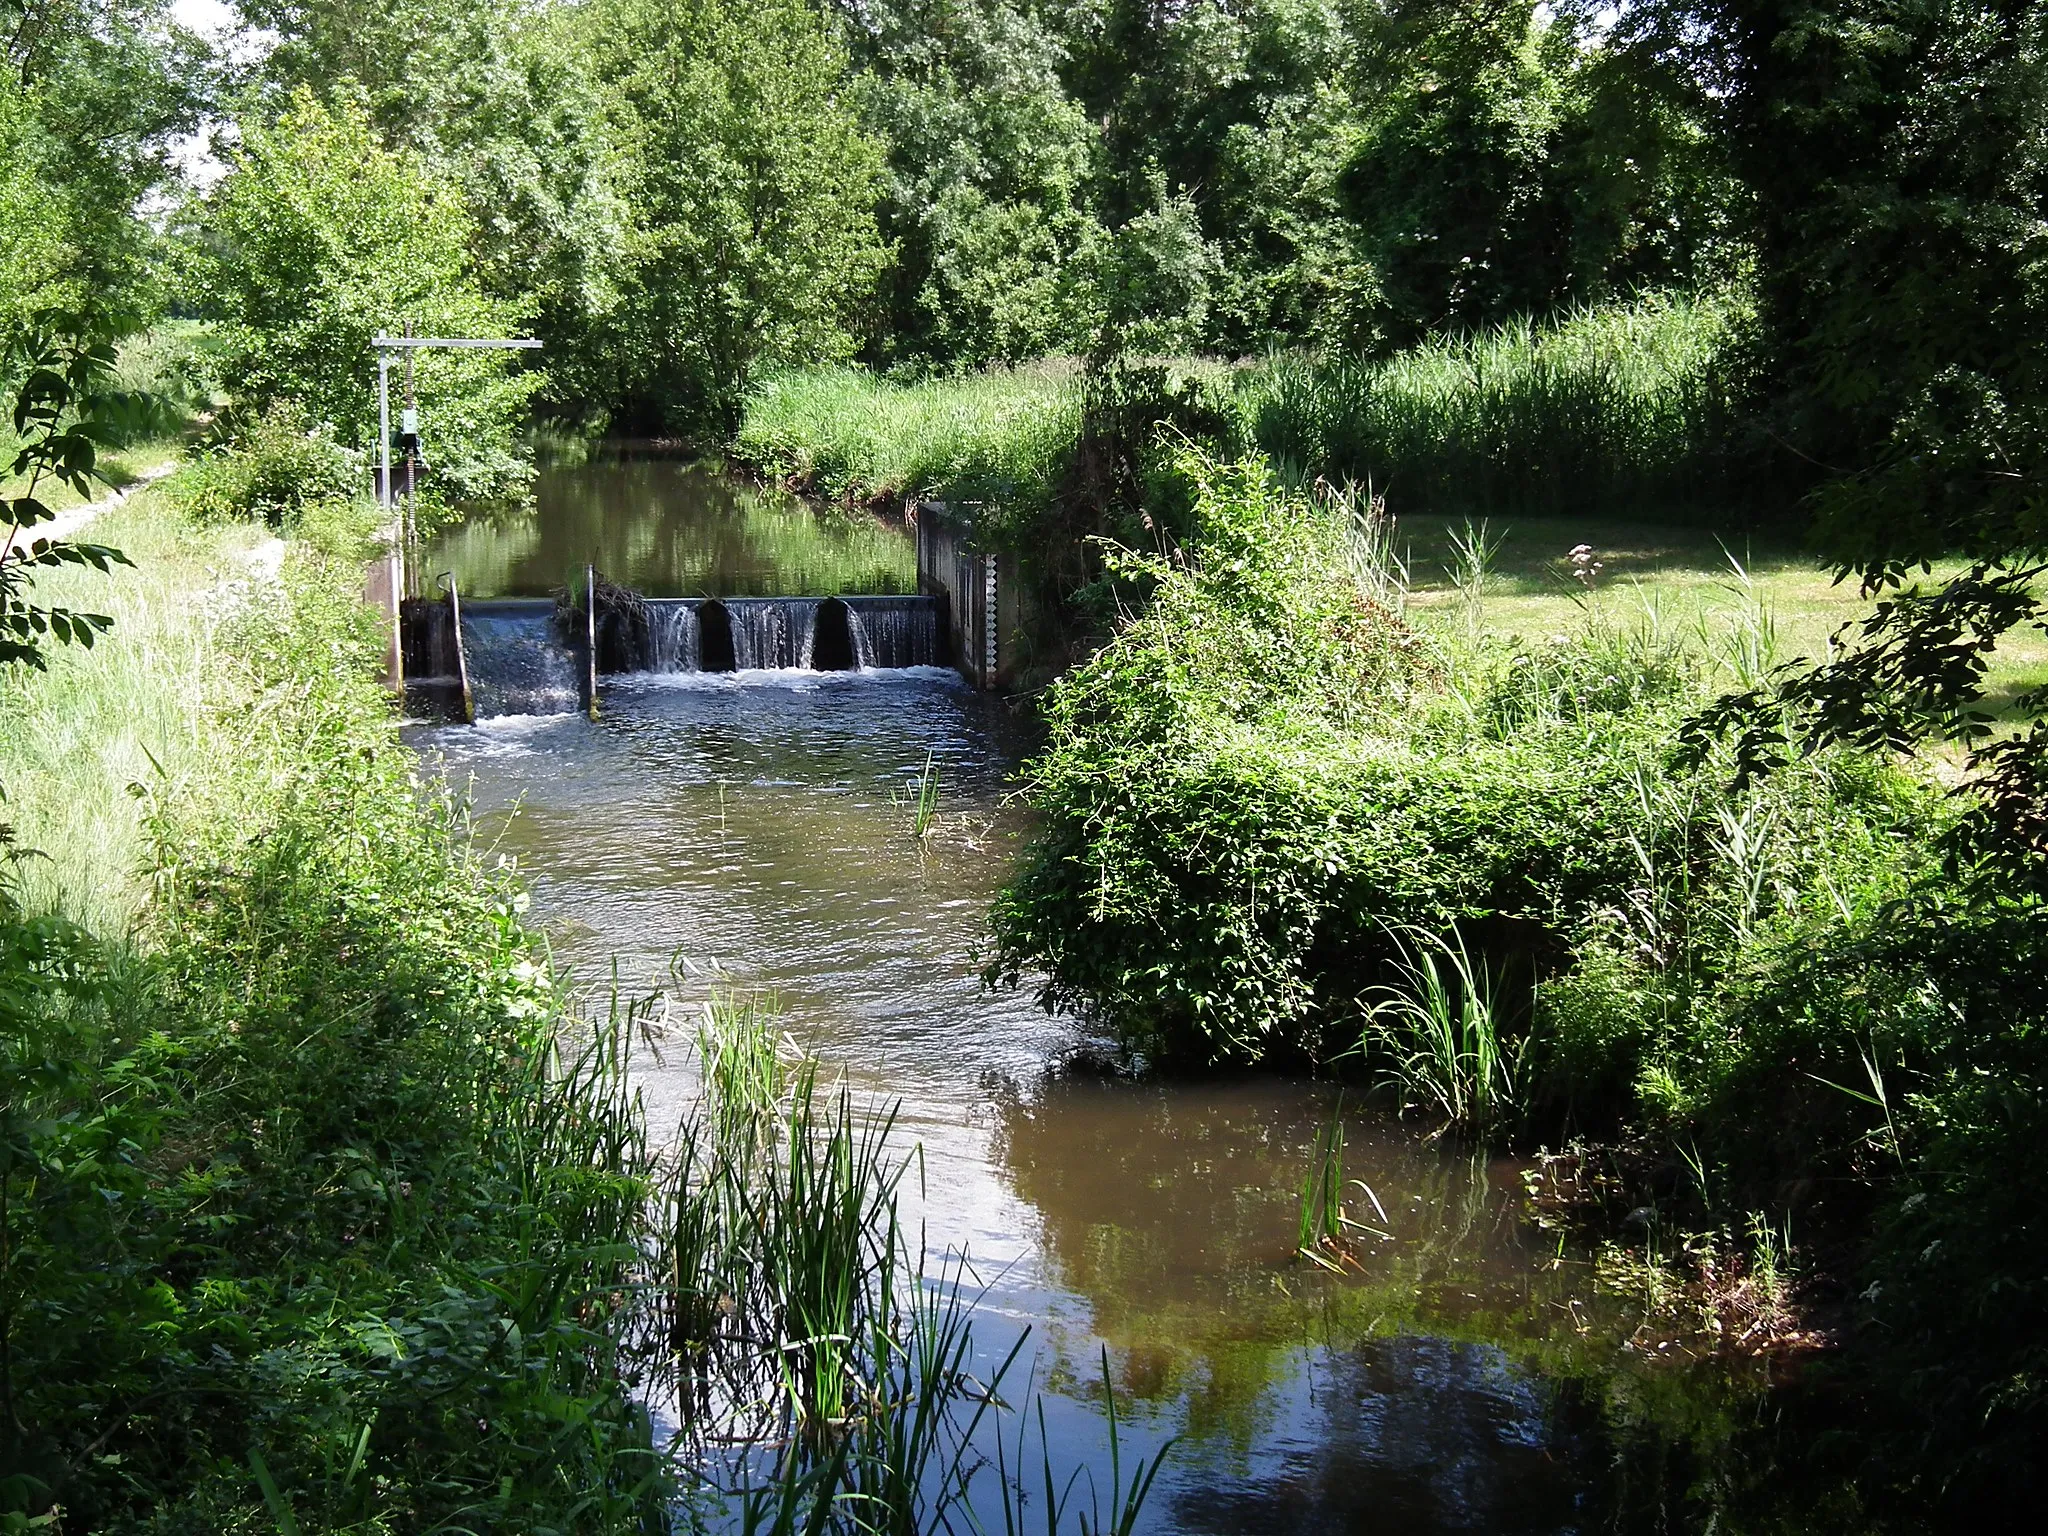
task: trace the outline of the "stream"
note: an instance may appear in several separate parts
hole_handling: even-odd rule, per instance
[[[913,1207],[933,1267],[963,1251],[988,1289],[976,1327],[982,1354],[999,1359],[1023,1327],[1057,1465],[1107,1468],[1104,1351],[1129,1459],[1178,1438],[1139,1528],[1186,1532],[1558,1532],[1682,1525],[1729,1434],[1760,1411],[1759,1377],[1644,1327],[1641,1300],[1602,1278],[1591,1256],[1533,1220],[1518,1164],[1487,1159],[1382,1116],[1347,1116],[1346,1176],[1368,1185],[1385,1221],[1345,1275],[1326,1275],[1294,1254],[1301,1186],[1335,1099],[1326,1085],[1274,1078],[1132,1083],[1060,1069],[1087,1036],[1022,993],[986,992],[975,961],[988,907],[1029,825],[1008,794],[1033,738],[1028,713],[933,667],[829,673],[784,670],[607,678],[598,722],[563,713],[408,731],[421,753],[471,794],[486,844],[517,859],[558,960],[593,995],[663,991],[685,1005],[725,986],[774,995],[791,1034],[860,1091],[901,1104],[902,1137],[924,1145],[922,1192]],[[541,596],[594,553],[605,573],[654,597],[908,591],[915,567],[901,532],[735,484],[714,469],[623,457],[545,469],[530,516],[457,529],[434,548],[430,570],[455,570],[466,597]],[[680,1115],[695,1086],[680,1065],[648,1054],[635,1066],[656,1128]],[[940,775],[940,817],[928,838],[915,836],[905,788],[930,761]]]

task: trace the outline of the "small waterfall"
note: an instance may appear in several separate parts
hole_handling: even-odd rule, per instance
[[[577,649],[562,639],[551,601],[464,603],[462,636],[478,718],[514,714],[544,714],[574,712],[582,705]]]
[[[751,597],[713,599],[640,598],[626,593],[633,601],[600,622],[598,663],[600,671],[669,674],[763,670],[811,670],[882,669],[943,664],[940,611],[934,599],[925,596]]]
[[[848,597],[845,601],[856,666],[864,668],[894,668],[935,665],[941,663],[936,602],[928,597]]]
[[[809,668],[812,662],[819,599],[779,598],[771,599],[727,599],[722,602],[730,623],[734,670]]]
[[[644,670],[656,673],[696,672],[702,670],[702,636],[700,620],[694,603],[681,600],[654,599],[646,602],[648,629]]]

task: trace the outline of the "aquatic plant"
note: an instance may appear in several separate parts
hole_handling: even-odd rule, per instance
[[[969,1271],[964,1254],[924,1273],[922,1243],[900,1222],[899,1191],[921,1156],[894,1150],[894,1108],[856,1105],[849,1089],[821,1090],[816,1061],[792,1056],[762,1002],[727,999],[706,1008],[697,1035],[703,1086],[700,1104],[678,1133],[655,1206],[661,1218],[649,1266],[651,1309],[644,1323],[662,1399],[683,1423],[683,1460],[750,1530],[927,1533],[972,1520],[969,1493],[986,1455],[985,1422],[1002,1453],[998,1395],[1029,1334],[985,1375],[976,1370]],[[1159,1468],[1156,1456],[1126,1484],[1111,1419],[1112,1522],[1075,1510],[1082,1530],[1128,1529]],[[1058,1531],[1083,1466],[1040,1517]],[[1057,1481],[1041,1424],[1040,1466],[1048,1489]],[[999,1469],[1006,1520],[1012,1518],[1010,1473]]]
[[[909,807],[913,833],[920,840],[928,839],[936,826],[940,795],[940,773],[934,753],[928,751],[923,765],[917,776],[909,781],[900,795],[892,791],[892,802]]]
[[[1474,958],[1457,929],[1444,936],[1404,924],[1393,930],[1400,981],[1372,989],[1360,999],[1365,1019],[1357,1051],[1407,1103],[1430,1108],[1450,1123],[1483,1131],[1520,1109],[1526,1086],[1522,1069],[1526,1042],[1504,1040],[1492,977],[1483,960]]]

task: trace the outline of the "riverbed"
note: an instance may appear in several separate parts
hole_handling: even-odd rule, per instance
[[[924,1149],[911,1207],[934,1269],[963,1252],[986,1290],[977,1327],[983,1355],[998,1359],[1022,1329],[1058,1465],[1106,1468],[1105,1357],[1130,1457],[1175,1442],[1140,1528],[1155,1531],[1574,1531],[1654,1524],[1688,1494],[1723,1430],[1755,1410],[1755,1379],[1644,1323],[1644,1302],[1531,1211],[1519,1165],[1463,1150],[1420,1123],[1347,1116],[1348,1201],[1367,1222],[1341,1275],[1312,1266],[1295,1251],[1302,1184],[1337,1100],[1327,1084],[1272,1078],[1163,1083],[1121,1080],[1090,1070],[1086,1030],[1040,1011],[1030,993],[986,989],[978,965],[987,909],[1029,827],[1013,788],[1034,736],[1029,711],[931,667],[893,671],[688,673],[607,678],[597,722],[570,713],[412,731],[418,749],[471,794],[487,844],[517,861],[559,962],[591,994],[664,995],[675,1018],[720,988],[773,997],[792,1036],[863,1095],[900,1105],[901,1136]],[[588,559],[651,596],[901,591],[908,545],[901,531],[734,484],[717,471],[653,458],[549,468],[531,518],[457,530],[435,553],[474,596],[530,595]],[[635,1066],[656,1132],[683,1112],[695,1088],[681,1054],[644,1050]],[[918,836],[913,782],[932,772],[940,785],[937,822]]]

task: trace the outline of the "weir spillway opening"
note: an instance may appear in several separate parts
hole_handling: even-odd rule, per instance
[[[596,678],[622,675],[810,671],[841,673],[948,665],[941,603],[923,595],[847,595],[828,597],[649,598],[592,583],[595,623],[584,604],[549,599],[413,599],[406,602],[400,625],[409,698],[413,712],[459,718],[572,712],[589,708]]]

